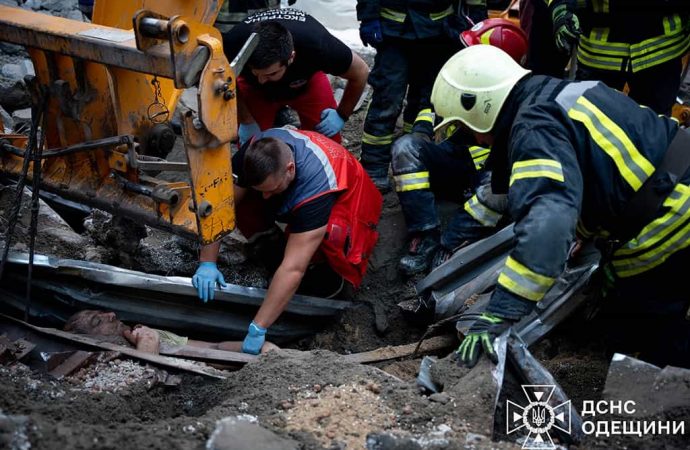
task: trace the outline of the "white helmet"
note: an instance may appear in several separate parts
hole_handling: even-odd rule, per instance
[[[506,53],[495,46],[487,45],[474,45],[458,52],[445,63],[435,81],[431,96],[431,101],[437,114],[445,119],[436,128],[437,130],[454,121],[459,121],[475,132],[486,133],[491,130],[504,103],[515,84],[530,72],[519,65]]]

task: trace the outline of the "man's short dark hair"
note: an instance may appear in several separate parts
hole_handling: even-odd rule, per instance
[[[83,310],[76,313],[69,318],[63,328],[63,330],[77,334],[89,334],[92,330],[93,326],[91,325],[90,320],[93,315],[99,312],[95,310]]]
[[[283,65],[287,65],[294,48],[292,35],[284,26],[275,21],[263,21],[257,23],[254,27],[253,31],[259,34],[259,41],[257,46],[251,55],[248,61],[249,67],[256,69],[264,69],[279,61]]]
[[[285,166],[288,160],[288,154],[285,150],[285,144],[276,138],[270,137],[265,137],[255,141],[246,149],[243,161],[243,169],[244,183],[248,186],[257,186],[261,184],[271,175],[276,173]]]

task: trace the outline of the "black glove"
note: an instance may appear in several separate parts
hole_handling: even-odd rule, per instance
[[[474,367],[478,362],[482,349],[493,363],[497,363],[498,358],[493,347],[493,340],[511,326],[513,322],[493,315],[493,314],[484,312],[480,317],[472,326],[459,347],[456,351],[456,356],[458,359],[458,364],[470,368]]]
[[[288,0],[288,5],[292,6],[293,5],[295,4],[297,0]]]
[[[575,7],[572,1],[566,0],[553,1],[549,6],[551,13],[555,43],[558,50],[564,53],[570,54],[576,45],[581,31],[578,18],[575,12]]]

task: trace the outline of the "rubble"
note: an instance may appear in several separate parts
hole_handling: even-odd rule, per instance
[[[206,450],[243,450],[251,448],[266,450],[298,450],[300,447],[299,443],[291,439],[283,438],[259,425],[257,418],[253,416],[242,415],[240,416],[228,417],[224,418],[217,423],[216,428],[206,444]]]
[[[661,368],[629,356],[616,353],[612,357],[603,394],[603,400],[627,402],[631,401],[635,403],[633,417],[647,417],[681,408],[687,408],[690,404],[690,370],[676,367],[668,366]]]

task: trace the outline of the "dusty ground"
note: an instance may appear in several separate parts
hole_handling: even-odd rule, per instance
[[[392,433],[397,439],[373,448],[402,449],[520,448],[512,443],[490,442],[494,388],[487,365],[469,374],[445,357],[435,368],[436,381],[443,385],[444,393],[433,396],[422,395],[414,382],[420,360],[380,364],[380,368],[344,363],[337,355],[374,349],[381,346],[415,342],[425,330],[405,321],[395,304],[414,297],[414,281],[402,278],[395,267],[405,240],[404,224],[395,193],[386,194],[380,240],[363,287],[354,297],[355,306],[318,335],[290,345],[305,352],[284,351],[266,355],[220,382],[182,373],[182,382],[174,388],[151,385],[152,368],[127,360],[110,361],[66,380],[54,380],[18,364],[0,368],[0,446],[42,449],[138,448],[163,449],[203,449],[219,418],[241,414],[255,416],[261,426],[297,441],[305,449],[364,448],[368,434],[375,441],[377,433]],[[166,275],[192,275],[196,267],[196,250],[193,243],[151,229],[139,244],[127,238],[137,231],[130,228],[124,239],[107,215],[94,214],[81,235],[52,225],[47,228],[62,230],[39,235],[37,251],[93,260]],[[576,404],[600,398],[609,361],[603,343],[577,318],[537,347],[534,352],[554,375]],[[228,282],[265,287],[268,273],[244,254],[245,241],[228,238],[221,266]],[[347,123],[344,135],[347,148],[358,154],[364,108]],[[585,447],[639,447],[635,441],[589,440]],[[645,443],[643,448],[682,447],[682,442],[657,440]],[[14,249],[24,250],[27,221],[24,217]],[[8,209],[7,197],[0,208]],[[62,245],[67,235],[72,244]]]

